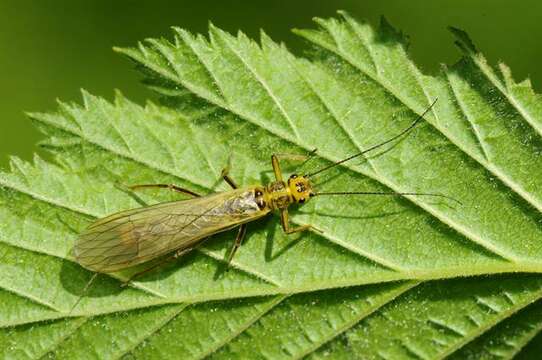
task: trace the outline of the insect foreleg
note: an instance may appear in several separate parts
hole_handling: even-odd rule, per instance
[[[286,234],[290,234],[294,233],[301,232],[311,229],[315,230],[321,233],[323,233],[324,232],[320,230],[312,225],[309,224],[303,225],[296,227],[290,227],[288,210],[286,209],[281,209],[280,212],[280,216],[281,224],[283,228],[283,230]]]
[[[173,184],[144,184],[140,185],[136,185],[128,187],[132,190],[137,190],[145,188],[160,188],[167,189],[195,197],[200,197],[201,195],[184,188],[182,188]]]
[[[246,234],[247,225],[246,224],[242,224],[239,228],[239,230],[236,238],[232,248],[227,259],[227,266],[229,267],[230,264],[235,254],[241,245],[243,241]]]
[[[273,154],[271,158],[272,160],[272,165],[276,181],[282,182],[283,181],[281,168],[280,167],[279,160],[279,156],[281,155]]]
[[[302,162],[301,166],[313,157],[317,150],[315,149],[307,155],[294,154],[282,153],[272,154],[272,165],[276,180],[279,181],[283,181],[281,168],[280,167],[279,161],[282,160],[303,161]]]

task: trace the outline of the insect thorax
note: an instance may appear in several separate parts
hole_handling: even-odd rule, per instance
[[[254,191],[249,190],[242,193],[238,196],[234,198],[226,200],[223,205],[218,207],[213,210],[213,212],[220,213],[243,215],[251,216],[252,214],[261,210],[259,206],[256,201],[256,197]]]
[[[288,188],[283,181],[271,182],[267,187],[267,191],[270,199],[272,209],[280,209],[287,208],[293,201]]]

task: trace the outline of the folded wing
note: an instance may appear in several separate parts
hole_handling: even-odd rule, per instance
[[[174,251],[194,247],[198,242],[211,235],[231,228],[264,215],[269,211],[259,209],[254,198],[253,189],[240,189],[228,192],[211,194],[207,196],[181,201],[171,202],[120,212],[94,222],[82,233],[76,242],[74,252],[77,261],[85,268],[100,272],[112,272],[136,265]]]

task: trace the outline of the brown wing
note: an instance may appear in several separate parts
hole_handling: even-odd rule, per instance
[[[269,210],[260,210],[255,202],[253,189],[247,188],[181,201],[165,203],[121,212],[99,220],[90,225],[79,237],[74,248],[75,259],[84,267],[97,272],[114,272],[147,261],[176,250],[190,248],[203,239],[218,232],[223,231],[265,215]]]

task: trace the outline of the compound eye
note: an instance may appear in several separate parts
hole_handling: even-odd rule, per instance
[[[301,204],[303,204],[305,201],[305,199],[303,198],[299,198],[298,202]]]
[[[260,191],[258,189],[255,193],[256,197],[259,197],[263,195],[264,194]]]
[[[296,174],[293,174],[289,177],[292,179],[294,179],[298,177]]]

